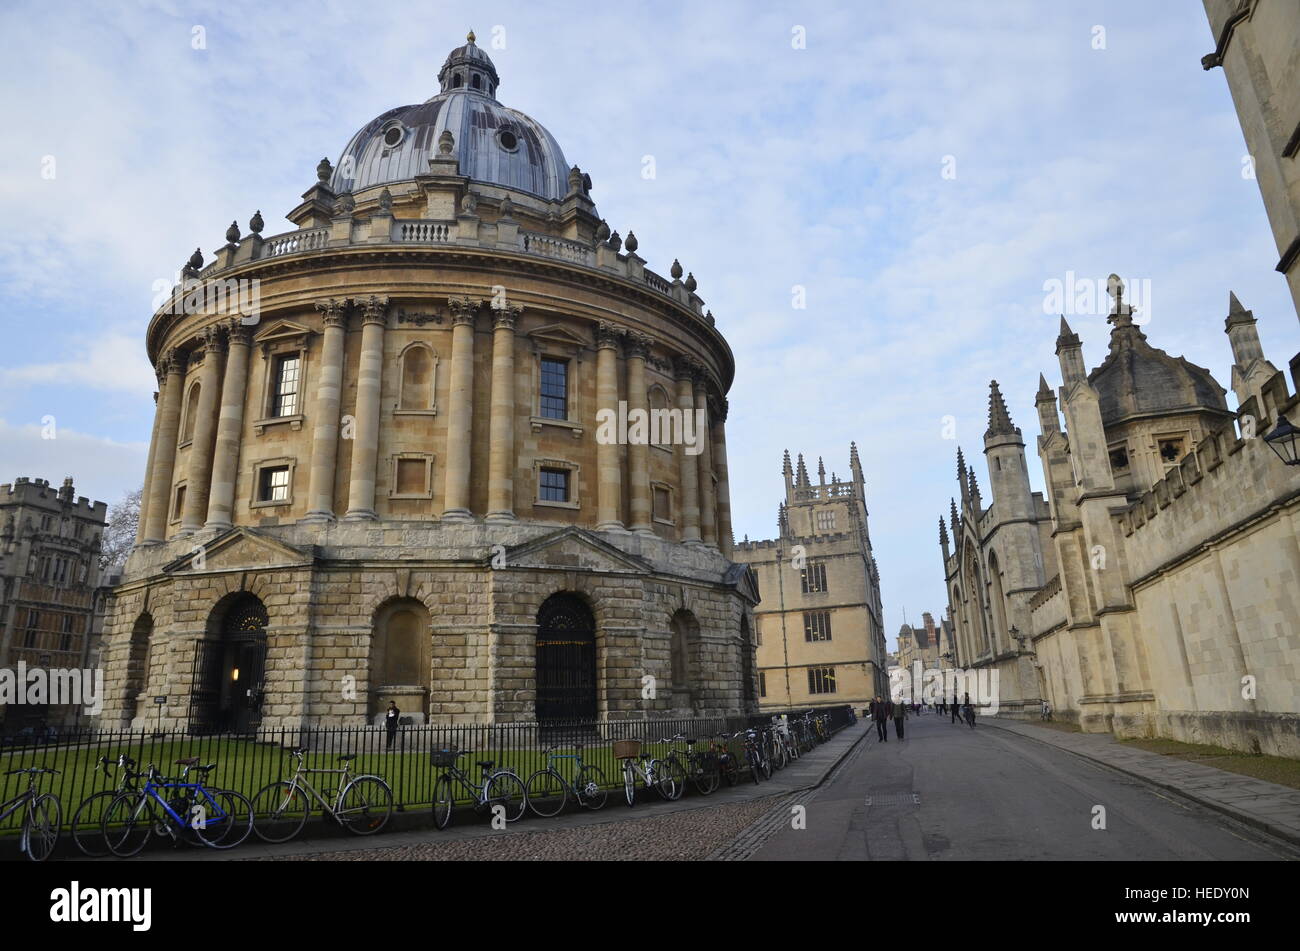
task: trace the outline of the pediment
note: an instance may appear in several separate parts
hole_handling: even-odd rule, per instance
[[[283,319],[272,323],[254,335],[254,343],[263,345],[283,340],[303,338],[311,335],[314,331],[307,327],[291,320]]]
[[[738,593],[752,604],[757,604],[761,600],[756,571],[750,565],[741,563],[733,563],[724,576],[724,583],[736,589]]]
[[[535,329],[526,334],[529,338],[537,342],[545,341],[549,343],[562,345],[567,347],[582,348],[590,346],[591,342],[576,332],[561,324],[549,324]]]
[[[568,527],[507,549],[505,555],[506,568],[550,568],[599,572],[621,572],[650,573],[653,569],[649,563],[612,545],[590,532],[574,527]]]
[[[247,528],[235,528],[205,543],[195,543],[192,551],[163,567],[163,573],[245,569],[257,569],[308,565],[315,559],[312,549],[301,549]]]

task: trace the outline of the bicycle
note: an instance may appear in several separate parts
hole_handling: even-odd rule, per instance
[[[136,790],[131,769],[136,762],[123,753],[118,756],[117,765],[122,771],[113,788],[99,791],[84,799],[75,813],[71,827],[73,839],[79,850],[88,857],[102,857],[110,854],[104,833],[103,822],[107,809],[118,796]],[[97,767],[109,780],[113,780],[108,757],[100,756]]]
[[[635,805],[636,779],[640,776],[646,788],[654,787],[663,799],[671,801],[678,797],[677,782],[670,771],[664,770],[660,760],[642,751],[642,740],[619,740],[613,744],[613,756],[622,761],[623,783],[627,805],[631,807]]]
[[[5,775],[28,774],[28,785],[25,791],[0,805],[0,823],[23,808],[19,849],[33,862],[43,862],[53,851],[60,835],[62,810],[59,799],[51,793],[37,793],[37,778],[44,774],[59,774],[59,770],[41,767],[29,767],[6,771]]]
[[[730,787],[734,787],[738,781],[738,768],[736,764],[736,758],[729,748],[729,739],[727,733],[717,733],[711,745],[711,754],[715,757],[721,778],[725,780]]]
[[[477,761],[481,771],[482,786],[477,788],[457,763],[459,757],[471,755],[473,751],[438,750],[431,753],[431,764],[444,770],[435,782],[432,810],[436,827],[442,831],[451,823],[454,804],[453,779],[474,799],[476,812],[502,805],[506,822],[513,822],[521,818],[528,806],[527,791],[524,783],[511,769],[494,770],[495,761]]]
[[[241,844],[252,831],[253,811],[249,799],[231,790],[209,790],[205,783],[206,777],[216,767],[216,763],[200,766],[197,756],[175,760],[176,765],[185,767],[178,782],[161,775],[152,763],[144,773],[131,773],[130,779],[147,778],[143,788],[118,795],[105,812],[103,824],[106,845],[114,856],[125,858],[138,854],[153,835],[168,835],[174,845],[188,840],[191,833],[201,844],[214,849],[229,849]],[[187,782],[191,769],[204,778],[197,782]],[[173,790],[170,801],[162,794]]]
[[[660,740],[666,743],[684,742],[687,746],[684,765],[679,755],[680,751],[675,748],[670,747],[668,755],[662,761],[665,769],[671,772],[679,788],[674,798],[680,798],[689,777],[696,790],[702,795],[709,795],[717,789],[721,778],[718,772],[716,760],[710,753],[696,752],[694,746],[698,741],[694,738],[688,738],[682,733]]]
[[[751,777],[756,785],[760,782],[760,778],[771,779],[771,768],[770,764],[763,755],[758,736],[753,728],[737,732],[734,737],[744,737],[744,745],[746,762],[750,770]]]
[[[608,796],[606,776],[598,767],[583,763],[581,745],[577,745],[573,754],[559,754],[555,752],[556,747],[548,747],[542,753],[547,759],[547,766],[534,772],[529,778],[525,787],[527,802],[536,814],[543,817],[553,817],[563,810],[570,795],[582,806],[594,811],[602,808],[606,803]],[[575,760],[575,780],[571,785],[555,766],[555,760]]]
[[[297,760],[292,780],[269,783],[253,796],[254,832],[266,842],[279,843],[288,841],[300,833],[310,815],[313,799],[323,811],[351,833],[361,836],[376,834],[383,829],[393,813],[393,793],[386,781],[373,774],[351,775],[350,766],[356,754],[345,754],[338,757],[342,769],[312,768],[304,765],[305,749],[300,747],[288,752]],[[311,774],[339,776],[338,787],[321,794],[306,777]]]

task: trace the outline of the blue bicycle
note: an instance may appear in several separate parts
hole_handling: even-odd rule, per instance
[[[131,779],[146,777],[146,782],[142,789],[125,792],[116,797],[105,812],[103,822],[104,842],[111,853],[119,857],[133,857],[143,849],[152,835],[169,836],[175,844],[192,838],[211,849],[230,849],[247,839],[253,827],[253,811],[250,801],[241,794],[230,790],[208,789],[205,780],[216,764],[199,765],[199,759],[191,757],[177,760],[175,764],[185,767],[179,781],[166,779],[151,763],[145,774],[131,774]],[[191,770],[201,775],[198,782],[187,781]]]

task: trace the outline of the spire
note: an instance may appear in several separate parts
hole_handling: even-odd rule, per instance
[[[789,528],[787,508],[786,503],[782,502],[778,506],[778,537],[783,538],[787,537]]]
[[[1060,425],[1056,397],[1042,373],[1040,373],[1040,380],[1035,402],[1039,417],[1040,433],[1045,436],[1050,433],[1059,431]]]
[[[959,445],[957,456],[957,468],[959,481],[964,482],[966,477],[966,467],[962,448]]]
[[[789,453],[788,449],[784,451],[783,464],[783,474],[788,475],[792,475],[792,469],[790,453]]]
[[[950,497],[950,523],[952,526],[954,537],[960,533],[960,518],[955,500]]]
[[[803,487],[809,487],[810,485],[808,474],[802,453],[798,454],[796,476],[796,485]]]
[[[818,462],[819,484],[824,485],[825,483],[825,476],[826,472],[823,460],[819,455]]]
[[[969,492],[974,508],[978,511],[980,508],[980,495],[974,467],[968,471],[969,483]]]
[[[1061,315],[1060,327],[1057,340],[1057,353],[1059,353],[1063,345],[1077,345],[1081,342],[1078,337],[1070,327],[1064,315]]]
[[[949,537],[946,524],[943,516],[939,516],[939,536],[940,544],[945,547],[949,545]]]
[[[1044,375],[1040,372],[1039,387],[1036,396],[1036,402],[1040,402],[1045,399],[1054,398],[1053,392],[1046,380]]]
[[[1230,327],[1234,324],[1241,323],[1255,323],[1255,319],[1252,311],[1245,309],[1236,296],[1235,293],[1230,291],[1229,312],[1225,322],[1225,327]]]
[[[856,467],[860,469],[861,465],[856,442],[851,442],[850,455],[850,461],[851,467]]]
[[[987,440],[990,436],[1007,435],[1020,435],[1020,429],[1012,425],[1003,397],[1000,392],[997,381],[993,380],[990,387],[989,408],[989,428],[984,435]]]
[[[1072,331],[1062,314],[1060,330],[1056,343],[1056,353],[1061,369],[1063,384],[1068,389],[1088,377],[1083,362],[1081,339]]]

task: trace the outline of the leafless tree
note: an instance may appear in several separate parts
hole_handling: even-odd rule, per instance
[[[142,488],[124,494],[120,502],[110,508],[106,525],[101,540],[100,565],[104,576],[121,570],[135,542],[139,520]]]

